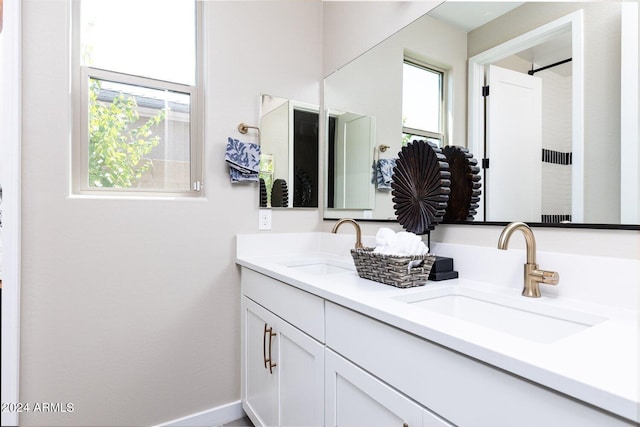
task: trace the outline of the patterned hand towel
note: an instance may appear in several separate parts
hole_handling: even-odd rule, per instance
[[[257,144],[243,142],[229,137],[225,155],[225,160],[230,168],[230,176],[232,183],[241,182],[259,182],[260,152],[260,146]]]
[[[376,185],[378,190],[384,190],[386,191],[391,190],[391,184],[393,180],[393,169],[396,164],[396,159],[379,159],[376,166]]]

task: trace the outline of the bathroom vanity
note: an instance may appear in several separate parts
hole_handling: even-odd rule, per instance
[[[593,257],[540,253],[541,262],[560,271],[562,280],[557,288],[542,287],[543,298],[531,299],[520,296],[524,251],[512,250],[496,255],[497,249],[434,244],[436,253],[454,257],[461,278],[408,289],[399,289],[357,277],[349,251],[354,241],[354,235],[324,233],[238,235],[237,239],[237,263],[241,266],[242,300],[242,406],[255,425],[398,426],[601,426],[636,425],[640,419],[638,370],[638,327],[637,290],[629,283],[616,300],[597,297],[597,285],[581,284],[580,264],[594,262]],[[610,281],[638,276],[638,261],[612,259],[619,277],[614,273]],[[363,236],[364,246],[373,246],[371,236]],[[494,263],[506,266],[496,274]]]

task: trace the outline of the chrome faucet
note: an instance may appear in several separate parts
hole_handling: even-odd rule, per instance
[[[536,245],[535,238],[531,229],[528,225],[522,222],[514,222],[507,225],[503,230],[499,238],[498,245],[498,249],[506,250],[510,237],[514,231],[519,230],[523,232],[526,243],[526,263],[524,266],[524,287],[522,293],[523,296],[537,298],[541,296],[539,288],[539,283],[557,285],[559,281],[559,273],[551,271],[539,270],[536,261]]]
[[[355,220],[348,218],[343,218],[345,219],[340,219],[334,226],[332,230],[332,233],[336,233],[338,229],[342,224],[347,222],[352,224],[355,227],[356,231],[356,238],[355,249],[363,249],[364,247],[361,241],[361,229],[359,225]]]

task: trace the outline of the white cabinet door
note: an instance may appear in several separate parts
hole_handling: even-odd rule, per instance
[[[273,338],[271,334],[276,316],[244,297],[242,307],[242,384],[243,406],[255,424],[267,426],[279,426],[278,399],[278,377],[269,370],[268,350],[270,340],[273,348]]]
[[[281,426],[299,427],[304,426],[323,426],[324,422],[323,404],[324,400],[324,346],[285,321],[280,320],[277,327],[277,335],[275,339],[277,344],[278,360],[276,369],[280,380],[280,399]]]
[[[243,317],[242,369],[243,379],[243,407],[255,424],[265,426],[323,426],[324,370],[324,346],[288,323],[246,297],[243,297],[242,307]]]
[[[338,427],[412,427],[416,426],[441,427],[450,425],[411,400],[332,351],[327,349],[325,353],[325,420],[327,426]]]

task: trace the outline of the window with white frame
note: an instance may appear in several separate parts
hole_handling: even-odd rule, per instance
[[[80,98],[76,104],[78,123],[74,143],[73,180],[75,193],[101,194],[198,195],[201,191],[201,150],[199,78],[197,48],[199,44],[198,6],[196,1],[180,0],[76,0],[74,4],[76,61],[78,66],[76,88]]]
[[[416,60],[405,59],[403,65],[403,87],[402,110],[403,132],[403,145],[415,139],[427,140],[441,147],[446,144],[445,125],[445,71]]]

